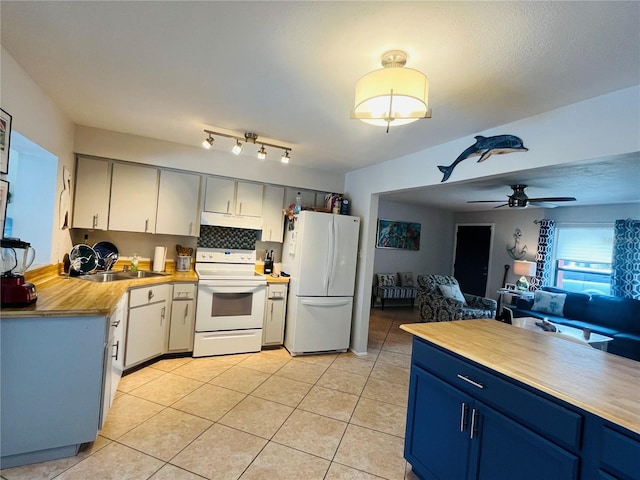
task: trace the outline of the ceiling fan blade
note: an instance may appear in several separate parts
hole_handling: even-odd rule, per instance
[[[502,202],[505,200],[482,200],[478,201],[467,201],[467,203],[491,203]]]
[[[576,197],[546,197],[542,198],[529,198],[528,201],[531,202],[559,202],[572,201],[576,201]]]
[[[506,203],[505,204],[499,205],[493,208],[495,209],[507,206],[510,204]]]

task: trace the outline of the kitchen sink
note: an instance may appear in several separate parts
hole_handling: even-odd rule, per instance
[[[131,280],[141,278],[148,278],[164,276],[167,274],[156,272],[140,270],[136,272],[130,271],[116,271],[96,272],[96,273],[78,276],[77,278],[98,283],[102,283],[126,280]]]

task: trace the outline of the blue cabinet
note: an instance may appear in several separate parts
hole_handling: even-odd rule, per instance
[[[405,450],[405,455],[416,473],[426,480],[480,479],[485,480],[537,480],[542,479],[573,480],[578,478],[578,458],[537,434],[414,364],[412,370]]]

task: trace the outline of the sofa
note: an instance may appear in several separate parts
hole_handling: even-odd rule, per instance
[[[412,272],[399,272],[397,273],[379,273],[374,275],[374,283],[372,293],[372,308],[375,304],[376,300],[380,301],[382,310],[384,310],[385,300],[389,299],[396,300],[409,300],[412,308],[416,297],[416,289],[414,281],[414,276]]]
[[[496,314],[497,302],[493,299],[462,293],[456,279],[452,276],[434,275],[421,275],[417,277],[418,289],[417,299],[420,317],[423,322],[446,321],[485,318],[494,318]]]
[[[567,291],[553,287],[543,287],[534,293],[534,298],[530,300],[524,299],[518,299],[512,308],[514,317],[524,317],[547,318],[550,322],[581,329],[588,328],[593,332],[614,338],[607,346],[608,352],[635,360],[640,362],[640,300],[630,299],[596,294],[592,295]]]

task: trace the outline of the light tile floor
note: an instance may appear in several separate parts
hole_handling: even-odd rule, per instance
[[[284,348],[256,353],[221,357],[164,359],[124,377],[104,427],[96,441],[88,445],[75,457],[4,470],[0,474],[4,480],[86,479],[213,480],[296,480],[379,479],[400,480],[417,479],[403,457],[404,434],[411,348],[411,336],[398,328],[400,324],[418,322],[418,311],[406,308],[371,310],[368,355],[358,357],[351,353],[291,357]]]

